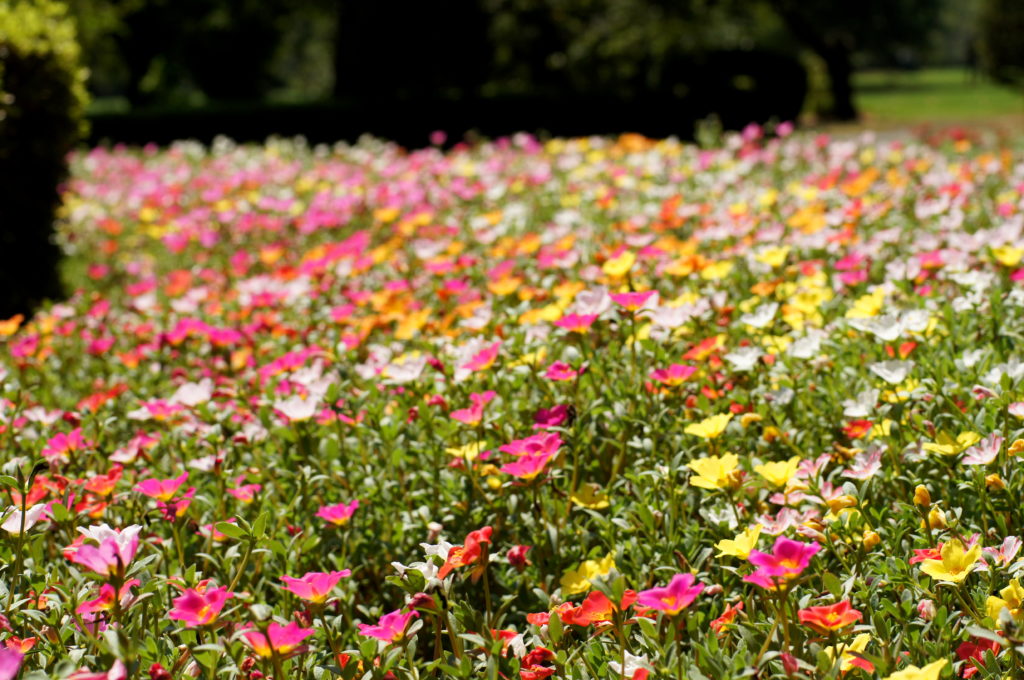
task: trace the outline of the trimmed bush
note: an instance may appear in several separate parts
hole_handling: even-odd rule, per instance
[[[87,97],[85,87],[86,72],[79,64],[79,50],[74,25],[62,3],[51,0],[14,1],[0,4],[0,318],[29,311],[43,300],[62,295],[57,268],[60,252],[53,240],[53,225],[59,200],[59,185],[67,178],[67,154],[85,133],[84,112]]]

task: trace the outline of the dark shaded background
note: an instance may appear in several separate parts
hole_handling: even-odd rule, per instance
[[[523,130],[575,135],[635,131],[653,135],[691,136],[695,122],[715,114],[726,127],[798,117],[811,90],[814,114],[824,119],[846,120],[856,118],[849,78],[856,67],[974,63],[976,17],[984,0],[861,0],[853,4],[824,0],[348,0],[71,0],[91,78],[94,100],[91,141],[166,142],[187,136],[207,141],[221,132],[242,140],[261,140],[270,134],[304,134],[313,141],[352,139],[365,131],[411,145],[423,145],[432,130],[444,130],[456,141],[469,131],[490,136]]]

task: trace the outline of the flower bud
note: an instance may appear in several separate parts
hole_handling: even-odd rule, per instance
[[[828,501],[828,506],[833,514],[838,514],[839,511],[846,508],[857,506],[857,499],[851,495],[845,494]]]
[[[997,491],[1001,491],[1006,489],[1006,484],[997,473],[986,475],[985,480],[986,487],[990,490]]]
[[[928,515],[928,522],[929,528],[934,530],[941,529],[945,529],[947,525],[945,514],[939,507],[933,507]]]
[[[918,485],[915,489],[913,500],[915,505],[918,505],[927,508],[931,505],[931,497],[927,488],[922,485]]]
[[[930,621],[936,616],[936,609],[934,601],[930,599],[922,599],[917,606],[918,615],[923,619]]]
[[[865,530],[863,534],[863,544],[866,550],[871,550],[881,542],[881,538],[879,534],[872,530]]]
[[[1024,451],[1024,439],[1016,439],[1009,447],[1007,452],[1011,455],[1018,455]]]
[[[432,543],[436,542],[443,528],[442,524],[435,522],[430,522],[427,526],[428,531],[427,540],[428,543]]]
[[[530,563],[527,557],[528,550],[531,550],[531,546],[523,545],[517,545],[507,551],[507,558],[510,564],[516,568],[521,573]]]

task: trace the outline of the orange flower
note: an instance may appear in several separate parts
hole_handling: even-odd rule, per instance
[[[803,609],[798,612],[799,621],[803,624],[822,634],[826,634],[840,630],[862,619],[862,615],[860,611],[853,609],[849,601],[843,601],[833,605],[810,607]]]
[[[480,529],[470,532],[465,540],[464,545],[454,546],[449,550],[445,564],[441,568],[438,573],[438,578],[443,579],[456,568],[480,562],[479,566],[473,570],[472,575],[474,581],[481,575],[486,566],[483,546],[491,544],[492,527],[486,526]]]

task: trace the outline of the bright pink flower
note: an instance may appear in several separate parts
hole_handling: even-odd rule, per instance
[[[554,381],[567,381],[574,380],[587,371],[585,366],[575,369],[567,363],[560,361],[555,361],[546,369],[545,377]]]
[[[689,606],[704,589],[704,584],[698,583],[694,585],[694,575],[689,573],[675,574],[667,587],[657,587],[639,592],[636,601],[639,605],[660,611],[673,616]]]
[[[779,536],[774,543],[772,554],[767,554],[757,550],[752,550],[748,558],[749,562],[759,568],[754,573],[744,577],[744,581],[753,583],[767,589],[775,589],[780,585],[800,574],[810,563],[811,558],[820,550],[820,545],[816,543],[804,543]]]
[[[227,489],[227,492],[241,502],[246,503],[251,503],[254,499],[256,494],[262,490],[262,485],[258,484],[246,484],[244,485]]]
[[[610,294],[610,298],[617,304],[629,311],[636,311],[642,308],[647,301],[656,293],[652,290],[637,292],[615,293]]]
[[[275,622],[270,622],[266,634],[255,630],[244,632],[244,639],[259,656],[269,658],[276,652],[279,656],[284,657],[304,651],[303,641],[316,633],[315,629],[309,628],[301,628],[295,621],[283,626]]]
[[[599,316],[596,314],[588,314],[584,315],[576,314],[567,314],[553,323],[555,325],[571,332],[582,333],[587,332]]]
[[[66,680],[126,680],[128,674],[125,664],[120,660],[115,660],[109,671],[103,672],[94,672],[87,669],[81,669],[68,676]]]
[[[366,637],[371,637],[388,642],[396,642],[402,639],[412,618],[418,617],[418,613],[414,611],[403,613],[398,609],[382,616],[379,620],[377,625],[358,624],[360,634]]]
[[[543,453],[535,455],[528,454],[521,456],[515,461],[501,467],[500,470],[505,473],[526,480],[531,480],[538,476],[544,469],[548,461],[553,455],[549,453]]]
[[[501,342],[497,341],[486,348],[477,353],[465,364],[461,368],[471,371],[480,371],[488,369],[493,365],[499,353]]]
[[[228,591],[227,587],[200,590],[189,588],[180,596],[172,601],[174,606],[167,616],[171,619],[181,621],[188,627],[205,625],[215,621],[227,602],[235,594]]]
[[[531,564],[527,556],[528,552],[532,549],[532,546],[526,545],[516,545],[508,550],[506,554],[509,563],[519,571],[522,572],[527,566]]]
[[[534,415],[534,429],[543,429],[560,426],[568,420],[569,412],[569,407],[566,405],[557,405],[549,409],[539,409]]]
[[[60,433],[50,438],[41,453],[46,460],[52,464],[67,463],[72,453],[92,448],[94,444],[85,440],[82,433],[82,428],[76,428],[67,434]]]
[[[338,582],[351,574],[350,570],[346,569],[327,573],[310,572],[299,578],[282,575],[281,580],[287,584],[285,588],[300,598],[315,603],[319,604],[324,602]]]
[[[0,650],[0,680],[13,680],[17,675],[21,666],[24,655],[20,652],[13,649],[5,648]]]
[[[175,478],[164,480],[155,479],[151,478],[138,483],[135,488],[139,492],[146,496],[153,498],[159,501],[167,501],[171,499],[188,478],[188,473],[186,472]]]
[[[182,496],[165,501],[158,501],[157,506],[165,520],[172,521],[183,516],[189,506],[196,492],[195,487],[190,487]]]
[[[483,393],[474,393],[470,394],[470,399],[473,405],[469,408],[456,410],[451,412],[450,417],[454,419],[469,425],[477,425],[482,421],[485,406],[498,395],[495,391],[490,390]]]
[[[115,601],[115,591],[113,586],[105,583],[101,586],[99,595],[96,599],[84,602],[77,607],[76,613],[81,614],[101,612],[113,609]],[[131,588],[140,584],[139,579],[131,579],[122,586],[118,598],[122,607],[126,607],[132,599]]]
[[[347,504],[341,503],[334,505],[323,506],[316,512],[316,516],[321,518],[337,526],[344,526],[349,522],[355,511],[359,506],[359,500],[353,500]]]
[[[678,386],[687,380],[698,370],[697,367],[683,364],[673,364],[667,368],[654,370],[650,374],[650,378],[658,382],[671,386]]]
[[[536,434],[522,439],[512,441],[500,447],[499,450],[516,456],[531,455],[535,455],[545,453],[553,455],[558,450],[562,443],[559,433],[549,433],[545,432]]]

